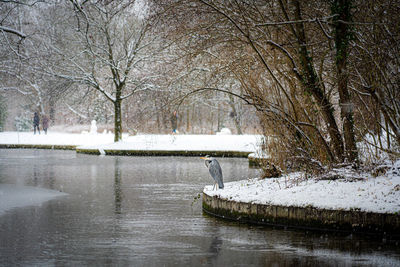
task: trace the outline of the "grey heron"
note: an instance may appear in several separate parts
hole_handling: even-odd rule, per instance
[[[222,170],[218,161],[214,158],[207,156],[203,157],[200,158],[205,160],[205,164],[206,166],[209,170],[210,175],[211,175],[215,182],[214,181],[213,191],[217,184],[220,189],[222,189],[224,188],[223,179]]]

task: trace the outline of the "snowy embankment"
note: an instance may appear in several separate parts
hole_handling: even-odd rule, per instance
[[[49,200],[59,197],[67,195],[67,194],[62,192],[41,188],[27,186],[23,186],[7,184],[0,184],[0,215],[6,211],[14,208],[28,206],[37,206]]]
[[[197,151],[232,151],[255,152],[261,143],[262,136],[258,135],[164,135],[142,134],[131,136],[123,135],[122,141],[113,143],[114,134],[98,134],[84,133],[80,134],[66,133],[50,132],[46,135],[42,134],[35,135],[31,132],[0,132],[0,144],[4,144],[9,145],[13,144],[36,145],[74,145],[81,149],[126,150],[168,150]]]
[[[28,145],[71,145],[75,146],[86,145],[92,145],[105,144],[113,142],[114,134],[88,134],[90,133],[82,134],[67,133],[53,132],[48,132],[47,136],[43,133],[39,134],[33,134],[33,132],[0,132],[0,144],[11,145],[21,145],[19,144]]]
[[[93,146],[93,145],[78,147],[81,149],[93,149],[100,148],[106,150],[156,150],[175,151],[179,150],[184,151],[232,151],[255,152],[261,141],[261,136],[255,135],[147,135],[130,136],[117,143],[106,144]]]
[[[285,206],[303,207],[307,207],[311,206],[316,208],[334,210],[355,210],[378,213],[400,213],[400,159],[393,166],[385,176],[373,177],[369,173],[357,174],[346,169],[336,170],[345,179],[327,180],[305,179],[303,173],[293,173],[280,178],[264,179],[250,179],[241,181],[225,183],[225,189],[213,191],[211,185],[204,188],[204,193],[210,196],[217,196],[222,199],[248,203]]]

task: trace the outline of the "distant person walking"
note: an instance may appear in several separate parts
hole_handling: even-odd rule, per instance
[[[177,128],[177,122],[178,118],[177,111],[175,110],[172,115],[171,118],[172,133],[174,134],[178,133]]]
[[[39,116],[37,112],[35,112],[34,115],[33,122],[34,130],[34,134],[36,134],[36,130],[37,128],[39,135],[40,133],[39,125],[40,121]]]
[[[45,115],[43,115],[42,120],[42,126],[43,130],[47,136],[47,132],[49,120],[47,116]]]

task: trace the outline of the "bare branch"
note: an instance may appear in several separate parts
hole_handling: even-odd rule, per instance
[[[0,25],[0,31],[6,32],[12,34],[16,35],[23,39],[27,37],[25,34],[17,30],[4,26]]]

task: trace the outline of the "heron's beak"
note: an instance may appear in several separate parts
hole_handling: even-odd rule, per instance
[[[206,157],[200,157],[200,159],[203,159],[206,160],[210,158]]]

